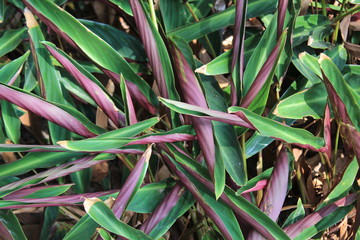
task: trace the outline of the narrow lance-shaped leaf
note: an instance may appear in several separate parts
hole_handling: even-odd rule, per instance
[[[293,239],[298,235],[305,229],[314,225],[340,207],[346,206],[352,204],[357,198],[357,194],[353,193],[325,207],[324,207],[318,211],[311,214],[307,216],[301,220],[294,223],[285,228],[284,230],[288,235],[291,239]]]
[[[113,213],[109,207],[105,205],[106,204],[99,199],[95,198],[87,198],[84,202],[84,206],[85,210],[90,216],[94,220],[104,228],[107,230],[125,238],[130,239],[147,240],[152,239],[141,231],[131,227],[119,220],[117,218]]]
[[[358,94],[346,83],[336,65],[332,62],[330,58],[324,54],[321,54],[319,61],[321,69],[323,76],[324,83],[329,95],[329,99],[333,108],[337,121],[347,124],[341,127],[341,133],[345,141],[344,142],[347,148],[352,147],[353,150],[359,162],[360,162],[360,122],[359,118],[360,114],[360,98]]]
[[[224,193],[219,197],[226,205],[223,206],[229,206],[234,212],[236,214],[247,221],[251,225],[264,236],[268,239],[289,239],[286,235],[277,224],[273,222],[270,218],[250,202],[242,197],[236,196],[234,192],[226,186]],[[168,147],[174,155],[176,160],[184,169],[192,175],[187,175],[187,177],[193,176],[195,179],[191,178],[192,183],[199,187],[201,184],[211,191],[214,192],[214,187],[210,180],[209,174],[204,167],[196,161],[192,159],[181,150],[173,145],[167,144]],[[182,172],[184,170],[178,169]]]
[[[104,131],[89,121],[86,117],[76,110],[72,108],[68,107],[64,105],[54,104],[46,101],[34,95],[17,88],[8,86],[0,83],[0,98],[10,102],[18,106],[34,113],[75,133],[85,137],[92,137]]]
[[[156,143],[172,142],[185,141],[190,141],[195,139],[195,133],[190,125],[184,125],[174,129],[167,132],[162,132],[145,135],[139,137],[129,138],[106,138],[101,135],[99,137],[86,139],[78,141],[63,141],[57,142],[62,146],[68,149],[75,151],[91,151],[89,152],[98,151],[103,151],[107,150],[121,147],[127,145],[147,144]]]
[[[116,199],[112,208],[114,215],[118,218],[120,218],[129,203],[140,187],[144,179],[149,163],[150,158],[152,153],[152,145],[150,145],[138,161],[125,182],[119,194]]]
[[[178,170],[176,166],[170,159],[164,151],[162,155],[163,159],[169,167],[176,175],[184,185],[192,194],[197,201],[203,209],[207,216],[211,218],[214,223],[218,228],[222,234],[225,239],[233,239],[229,231],[226,227],[224,223],[215,211],[208,205],[199,191],[189,179],[185,174]]]
[[[26,198],[42,198],[49,197],[58,196],[69,190],[69,188],[73,186],[75,184],[62,184],[60,185],[52,185],[42,186],[31,188],[24,188],[7,195],[2,199],[7,200]]]
[[[23,69],[23,65],[27,60],[29,56],[30,52],[31,51],[27,51],[24,55],[12,61],[4,66],[0,69],[0,82],[10,85],[13,85],[15,81],[18,77]]]
[[[49,51],[64,67],[80,84],[98,105],[117,127],[124,125],[124,118],[123,113],[119,110],[106,92],[104,88],[99,85],[98,81],[79,64],[78,64],[73,60],[65,53],[53,44],[49,42],[42,42]]]
[[[273,76],[275,72],[276,66],[286,41],[287,31],[285,30],[282,34],[280,38],[262,67],[251,86],[242,100],[240,106],[246,108],[252,108],[251,106],[257,106],[257,101],[264,101],[266,104],[266,97],[265,102],[263,96],[258,96],[258,94],[263,88],[268,89],[270,85]],[[264,106],[264,103],[261,105]]]
[[[101,154],[97,156],[96,155],[84,157],[74,161],[66,163],[48,170],[40,173],[0,187],[0,193],[2,197],[10,193],[20,189],[26,186],[27,187],[47,182],[56,179],[60,177],[66,176],[73,172],[80,171],[80,170],[88,168],[104,161],[113,159],[113,155],[105,154]],[[47,166],[44,163],[43,165],[37,164],[38,165],[33,164],[34,168],[45,167]],[[59,154],[58,158],[63,158],[67,159],[65,154]],[[28,164],[23,157],[22,162],[24,166]],[[53,159],[57,160],[53,154],[47,154]],[[39,159],[42,156],[37,155]],[[28,159],[32,160],[30,155]],[[46,157],[44,160],[48,160]]]
[[[283,30],[286,13],[286,11],[288,4],[288,0],[279,0],[278,7],[278,20],[277,18],[278,23],[277,34],[277,38],[280,39],[281,37],[281,35],[284,29]]]
[[[235,7],[233,6],[223,11],[201,20],[193,24],[182,27],[175,29],[168,34],[168,36],[176,36],[184,38],[187,41],[200,38],[207,34],[211,33],[227,26],[234,24],[235,18]],[[246,19],[273,12],[276,10],[276,4],[277,0],[270,0],[266,1],[260,0],[253,0],[249,2],[247,9]]]
[[[241,95],[242,87],[243,76],[244,66],[244,54],[245,28],[247,4],[247,0],[238,0],[236,3],[236,13],[234,31],[232,59],[231,66],[232,78],[234,86],[231,84],[232,89],[231,96],[231,104],[236,106],[238,102]]]
[[[171,210],[177,203],[180,198],[184,192],[184,188],[178,183],[173,188],[170,193],[169,192],[166,196],[151,215],[147,218],[145,222],[141,225],[140,230],[142,230],[145,234],[149,234],[154,227],[164,218],[168,215]]]
[[[0,209],[26,208],[27,207],[40,207],[63,206],[73,206],[81,204],[85,197],[86,198],[101,197],[116,194],[119,190],[113,190],[109,191],[97,192],[91,193],[87,193],[72,195],[57,196],[53,197],[39,198],[30,198],[16,199],[4,200],[0,200]]]
[[[0,210],[0,221],[2,237],[11,237],[7,239],[22,240],[27,240],[27,239],[24,233],[18,220],[13,212],[9,210]]]
[[[325,154],[329,161],[331,158],[332,153],[331,134],[331,117],[329,104],[326,104],[325,109],[324,117],[323,122],[324,129],[323,130],[324,139],[325,143],[325,147],[326,149]]]
[[[133,71],[131,67],[120,54],[104,41],[88,29],[71,15],[49,0],[38,1],[36,0],[24,0],[24,2],[30,10],[59,35],[73,46],[79,49],[94,62],[101,67],[102,71],[117,83],[119,83],[120,79],[119,74],[123,74],[125,78],[133,83],[133,86],[129,87],[132,95],[135,98],[152,113],[156,112],[155,108],[158,104],[156,96],[147,83]]]
[[[241,186],[245,184],[247,180],[246,163],[242,156],[240,145],[233,125],[223,123],[216,121],[212,121],[213,127],[215,143],[216,151],[215,149],[216,157],[216,164],[215,168],[225,166],[226,171],[228,172],[231,178],[237,185]],[[211,76],[200,75],[200,77],[206,98],[209,108],[223,112],[227,112],[228,106],[223,92],[215,78]]]
[[[280,213],[286,197],[288,188],[289,172],[289,159],[287,151],[284,145],[279,153],[273,170],[270,179],[267,184],[266,189],[261,200],[259,208],[267,214],[275,223]],[[258,239],[260,236],[259,232],[253,231],[249,233],[248,239]]]
[[[40,28],[33,14],[25,7],[24,13],[28,30],[31,48],[34,61],[36,66],[38,78],[39,83],[42,97],[49,101],[61,104],[67,104],[63,96],[61,85],[59,79],[60,77],[50,59],[50,55],[43,45],[39,42],[45,40]],[[70,132],[59,125],[57,125],[50,121],[49,126],[50,137],[53,143],[70,138]]]
[[[185,102],[205,108],[207,108],[207,103],[198,80],[195,75],[191,68],[187,62],[184,56],[176,46],[173,42],[170,47],[172,54],[175,68],[175,72],[181,88],[181,92],[184,98]],[[204,119],[195,118],[191,118],[195,130],[197,134],[198,141],[206,162],[208,168],[211,176],[215,183],[217,196],[223,191],[224,185],[225,174],[215,174],[215,146],[214,142],[212,125],[211,121]],[[222,186],[217,183],[223,183]]]
[[[20,29],[16,29],[6,30],[1,33],[3,33],[1,37],[0,38],[0,57],[1,57],[7,53],[8,53],[14,50],[23,40],[26,36],[26,28],[18,28]]]
[[[11,144],[0,144],[0,152],[70,152],[72,151],[59,145],[33,145]],[[135,147],[134,148],[130,148],[126,147],[128,148],[118,149],[114,149],[102,150],[98,151],[94,150],[93,152],[109,153],[120,154],[140,154],[144,152],[142,150]],[[80,152],[82,151],[77,151]]]
[[[316,137],[311,133],[303,129],[293,128],[270,119],[261,116],[243,108],[237,107],[230,107],[227,111],[233,112],[240,117],[236,118],[233,114],[229,114],[192,105],[175,101],[164,99],[160,99],[165,105],[181,113],[185,114],[222,122],[257,130],[260,134],[277,139],[280,139],[286,142],[309,149],[316,151],[325,151],[324,147],[324,142],[322,138]]]
[[[141,1],[137,0],[130,0],[130,3],[136,24],[141,38],[145,48],[146,53],[149,59],[149,62],[152,68],[158,88],[162,97],[168,98],[176,100],[179,98],[176,92],[175,87],[175,82],[170,59],[165,45],[160,36],[153,23],[146,14],[142,5]]]
[[[126,80],[121,75],[120,78],[120,85],[122,97],[123,101],[125,106],[124,105],[126,115],[127,125],[132,125],[138,122],[133,102],[127,86]]]

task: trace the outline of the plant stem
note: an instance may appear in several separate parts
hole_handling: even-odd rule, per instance
[[[210,54],[214,59],[216,56],[215,50],[214,50],[210,41],[207,35],[204,36],[204,37],[207,44],[209,48]],[[185,5],[192,16],[196,22],[199,22],[199,20],[195,13],[188,2],[186,2]]]
[[[340,15],[333,19],[333,22],[337,22],[340,21],[347,16],[360,11],[360,5],[358,5],[350,9],[346,12],[344,14]]]
[[[154,6],[153,0],[148,0],[148,2],[150,9],[151,18],[154,25],[157,30],[158,30],[158,28],[156,16]]]

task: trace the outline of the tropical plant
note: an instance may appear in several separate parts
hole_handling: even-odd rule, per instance
[[[360,158],[360,90],[359,79],[360,67],[356,64],[360,55],[357,13],[360,9],[359,1],[239,0],[234,1],[214,0],[162,0],[158,1],[126,0],[79,1],[57,0],[0,0],[0,53],[1,57],[0,80],[0,149],[1,153],[0,178],[0,232],[4,239],[279,239],[359,238],[360,211],[358,171]],[[27,222],[39,227],[34,232],[27,229]],[[27,218],[29,212],[42,218]]]

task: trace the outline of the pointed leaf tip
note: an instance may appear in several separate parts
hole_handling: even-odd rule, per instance
[[[204,65],[200,67],[195,70],[196,73],[205,74],[207,67],[207,65]]]
[[[25,8],[24,11],[24,15],[26,20],[26,24],[29,29],[33,28],[39,25],[38,24],[38,23],[35,18],[31,11],[27,8]]]
[[[101,200],[100,199],[95,197],[91,198],[85,198],[84,196],[84,200],[85,199],[83,204],[84,206],[85,211],[88,213],[93,205],[97,202],[101,202]]]
[[[318,61],[320,63],[324,60],[329,60],[330,58],[325,54],[321,53]]]

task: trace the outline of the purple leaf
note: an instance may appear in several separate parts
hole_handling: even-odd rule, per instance
[[[5,191],[10,193],[11,192],[20,189],[25,186],[28,187],[36,185],[50,181],[70,174],[71,173],[79,171],[93,166],[103,161],[107,161],[111,159],[101,160],[92,160],[97,156],[95,155],[89,156],[67,163],[61,165],[40,173],[23,179],[6,185],[1,187],[0,188],[0,193]]]
[[[112,209],[116,218],[120,218],[126,208],[126,207],[136,192],[140,187],[144,179],[152,152],[152,145],[150,145],[138,161],[128,177],[114,203]]]
[[[14,199],[8,200],[9,203],[14,202],[14,205],[2,207],[0,207],[2,209],[12,209],[16,208],[35,207],[61,206],[68,206],[80,204],[84,201],[84,198],[88,198],[99,197],[116,193],[120,190],[110,190],[112,191],[107,191],[91,193],[87,193],[74,195],[69,195],[52,197],[42,198],[38,198],[18,199]],[[25,204],[20,204],[23,203]]]
[[[22,189],[7,195],[2,199],[7,200],[18,199],[23,198],[37,191],[45,189],[51,189],[54,185],[50,185],[46,186],[43,186],[31,188],[28,188]],[[60,185],[55,185],[55,186],[55,187],[62,186],[71,186],[75,184],[62,184]]]
[[[45,43],[45,46],[48,50],[64,67],[79,83],[92,98],[117,127],[120,127],[124,125],[124,118],[123,114],[115,105],[106,92],[97,84],[90,78],[94,76],[87,76],[74,65],[66,56],[62,51],[57,48],[53,44]]]
[[[242,192],[241,195],[246,194],[244,193],[248,193],[256,191],[263,190],[268,183],[268,180],[267,179],[263,179],[263,180],[258,181],[255,186],[249,189]]]
[[[138,122],[136,115],[136,113],[133,102],[128,89],[127,84],[124,78],[122,76],[120,85],[121,83],[123,97],[125,101],[124,102],[126,105],[127,103],[127,110],[129,125],[132,125]]]
[[[58,145],[33,145],[11,144],[0,144],[0,152],[69,152],[70,150],[62,146]],[[103,153],[124,154],[141,154],[144,152],[143,151],[136,149],[124,148],[126,149],[112,149],[101,151],[94,151],[92,152]],[[82,151],[77,151],[80,152]]]
[[[278,22],[277,35],[278,40],[279,40],[283,31],[284,24],[286,13],[287,8],[288,4],[288,0],[279,0],[278,7],[278,19],[277,17]]]
[[[166,83],[164,70],[163,65],[158,50],[159,48],[153,34],[147,18],[139,1],[140,0],[130,0],[130,3],[139,34],[144,45],[145,50],[155,78],[159,90],[162,97],[169,98],[168,88]]]
[[[334,212],[337,208],[346,206],[352,204],[357,198],[357,194],[353,193],[329,205],[324,207],[318,211],[311,214],[307,216],[301,220],[294,223],[285,228],[284,230],[288,235],[289,237],[293,239],[294,238],[304,230],[309,227],[313,226],[325,217]]]
[[[267,80],[273,75],[279,58],[281,54],[281,52],[285,44],[287,31],[286,29],[271,52],[268,58],[259,72],[244,98],[242,100],[240,106],[244,108],[247,108],[255,98],[260,91]]]
[[[273,170],[270,178],[267,184],[266,189],[262,198],[259,208],[272,219],[275,223],[280,213],[286,197],[288,185],[289,173],[289,159],[288,154],[284,145],[280,151]],[[248,239],[261,239],[261,234],[255,231],[249,233]]]
[[[161,220],[165,218],[176,204],[184,192],[184,188],[178,183],[173,188],[170,193],[169,192],[166,196],[151,215],[147,218],[145,222],[141,225],[140,230],[142,230],[145,234],[149,234],[152,230]]]
[[[231,84],[231,105],[235,106],[241,93],[243,79],[244,67],[244,48],[245,28],[246,16],[247,0],[237,0],[236,5],[236,11],[234,31],[233,46],[233,54],[231,66],[232,78],[233,82]]]
[[[204,108],[208,108],[206,100],[200,85],[194,73],[181,52],[175,45],[174,43],[171,43],[170,50],[172,54],[175,68],[174,67],[175,71],[184,100],[188,103]],[[211,121],[204,119],[191,117],[192,122],[195,130],[197,134],[198,141],[203,154],[211,177],[214,181],[215,159],[215,144],[214,142],[212,125]]]
[[[81,122],[71,114],[61,108],[42,99],[34,95],[25,93],[13,87],[10,87],[0,83],[0,98],[10,102],[46,119],[59,125],[73,132],[85,137],[93,137],[97,135],[92,132]]]
[[[200,205],[201,206],[208,217],[211,218],[214,223],[218,228],[222,234],[225,239],[232,239],[232,237],[221,219],[209,205],[207,205],[201,194],[196,187],[192,183],[187,176],[180,171],[179,171],[175,165],[169,158],[166,154],[162,154],[162,158],[166,163],[168,167],[172,170],[180,180],[185,187],[189,190],[196,200]],[[213,189],[214,191],[214,187],[213,184],[209,182],[209,184]]]
[[[177,101],[166,99],[159,98],[160,101],[165,105],[171,108],[172,108],[180,113],[189,115],[210,120],[218,121],[226,123],[233,125],[240,126],[252,129],[255,129],[255,127],[234,114],[225,113],[220,111],[213,110],[206,107],[201,107]],[[177,106],[181,106],[181,108],[177,108]],[[182,110],[185,109],[184,111]]]
[[[332,151],[331,138],[331,119],[329,104],[326,104],[324,118],[324,133],[325,147],[326,149],[325,154],[329,161],[331,158]]]

